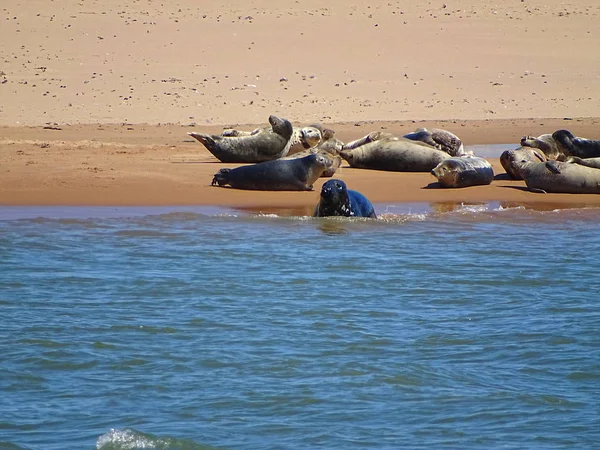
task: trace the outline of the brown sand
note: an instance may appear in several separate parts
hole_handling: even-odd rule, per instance
[[[209,186],[213,174],[222,166],[198,143],[187,138],[188,130],[220,132],[225,125],[251,129],[273,113],[301,124],[319,121],[334,129],[341,140],[348,141],[378,129],[404,134],[420,126],[438,126],[454,132],[467,144],[503,143],[514,149],[524,134],[538,135],[566,127],[579,136],[600,140],[600,27],[600,6],[584,0],[506,1],[499,5],[471,0],[449,2],[385,1],[361,2],[334,0],[330,2],[253,0],[207,1],[178,0],[170,2],[101,0],[81,2],[14,1],[0,9],[0,205],[208,205],[251,206],[264,210],[287,207],[308,210],[316,203],[322,179],[315,186],[316,192],[246,192]],[[499,201],[511,204],[600,205],[600,196],[546,195],[527,192],[522,181],[495,180],[492,185],[462,189],[425,189],[434,179],[431,175],[379,172],[343,167],[337,175],[378,203],[409,202],[437,203]],[[497,174],[504,173],[497,160],[491,160]]]

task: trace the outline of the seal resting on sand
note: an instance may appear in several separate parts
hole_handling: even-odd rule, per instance
[[[480,185],[489,185],[492,181],[494,177],[493,169],[491,165],[486,159],[479,157],[451,157],[438,164],[431,172],[438,180],[441,185],[445,187],[459,188]]]
[[[363,217],[376,218],[376,214],[372,205],[366,197],[357,191],[348,190],[346,184],[341,180],[337,179],[333,179],[326,182],[322,187],[320,196],[320,200],[315,209],[314,216],[317,217],[338,216],[353,217]]]
[[[229,185],[236,189],[274,191],[303,191],[312,190],[313,184],[321,175],[324,170],[331,165],[331,161],[325,156],[318,154],[312,154],[302,158],[288,159],[282,159],[244,166],[233,169],[222,169],[215,174],[211,184],[221,186]]]
[[[575,156],[581,158],[591,158],[600,157],[600,140],[591,140],[574,136],[569,130],[557,130],[551,135],[561,148],[566,156]]]
[[[545,162],[522,162],[520,170],[521,174],[528,188],[534,192],[553,193],[594,194],[600,194],[600,169],[593,168],[559,161],[549,161]]]
[[[454,134],[448,131],[442,129],[434,128],[429,129],[425,128],[419,128],[415,131],[404,135],[403,137],[412,140],[420,141],[445,152],[452,156],[465,156],[469,154],[464,149],[462,141]]]
[[[404,138],[397,138],[393,137],[378,140],[364,144],[352,149],[340,151],[340,156],[349,163],[351,167],[390,171],[409,172],[429,172],[441,162],[450,157],[447,153],[437,150],[426,144]]]
[[[231,163],[253,163],[273,160],[286,156],[290,148],[293,131],[293,125],[287,120],[272,115],[268,118],[272,129],[256,129],[254,134],[229,137],[218,135],[206,135],[193,132],[187,133],[199,141],[218,159],[222,162]]]
[[[568,156],[570,157],[566,157],[565,162],[569,163],[578,164],[584,166],[600,169],[600,157],[596,158],[581,158],[574,156]]]
[[[521,147],[525,147],[537,149],[544,153],[546,155],[546,159],[551,160],[556,160],[560,158],[563,153],[560,148],[556,140],[554,139],[552,134],[544,134],[537,137],[527,135],[522,137],[520,143]]]
[[[531,147],[522,147],[512,150],[507,150],[502,153],[500,157],[500,161],[507,174],[513,179],[518,180],[522,180],[519,167],[524,162],[544,162],[548,160],[547,156],[539,149]]]

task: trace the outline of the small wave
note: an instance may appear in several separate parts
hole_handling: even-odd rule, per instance
[[[168,437],[160,437],[147,433],[142,433],[132,429],[113,429],[98,438],[96,445],[96,450],[126,450],[147,449],[170,450],[210,450],[215,448],[203,444],[199,444],[189,440],[185,440]]]

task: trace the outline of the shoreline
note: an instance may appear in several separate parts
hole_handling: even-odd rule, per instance
[[[189,130],[220,133],[222,126],[203,127],[182,125],[112,124],[84,124],[80,125],[60,125],[54,129],[39,127],[0,127],[0,205],[63,206],[217,206],[265,211],[279,210],[312,211],[318,200],[321,185],[328,179],[321,178],[316,182],[313,191],[297,192],[246,191],[210,186],[213,174],[223,167],[236,167],[240,165],[219,163],[201,144],[186,135]],[[507,179],[497,157],[487,158],[493,166],[496,177],[491,185],[456,189],[435,188],[435,178],[428,173],[407,173],[354,169],[344,163],[334,177],[345,180],[350,188],[362,192],[374,203],[464,204],[495,202],[507,202],[514,205],[536,205],[539,209],[551,205],[570,207],[600,206],[600,195],[542,194],[528,192],[524,182]],[[376,130],[385,130],[397,134],[409,132],[419,127],[442,127],[457,134],[466,146],[492,144],[504,149],[517,148],[523,134],[539,135],[567,127],[577,135],[600,140],[600,118],[596,118],[487,120],[475,121],[450,120],[444,121],[402,121],[323,124],[336,132],[336,137],[346,142]],[[250,130],[261,124],[238,127]]]

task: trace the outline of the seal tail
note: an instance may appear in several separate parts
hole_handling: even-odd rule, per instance
[[[211,183],[211,187],[216,185],[221,186],[221,187],[226,185],[229,184],[229,176],[228,176],[231,170],[226,168],[225,169],[221,169],[215,174]]]

